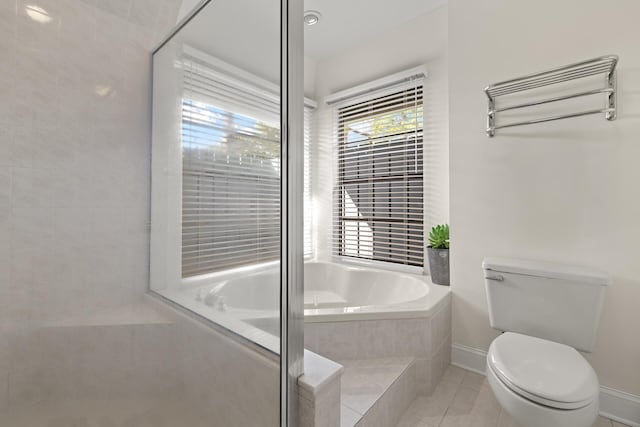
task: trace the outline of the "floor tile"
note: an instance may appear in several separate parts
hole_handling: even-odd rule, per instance
[[[627,425],[619,422],[614,421],[610,421],[612,422],[612,426],[615,427],[628,427]]]
[[[401,419],[398,425],[400,427],[437,427],[440,423],[447,409],[447,405],[443,405],[432,398],[431,397],[419,396],[410,406]]]
[[[467,371],[457,366],[449,365],[445,371],[441,380],[442,381],[446,381],[453,382],[457,384],[461,383]]]
[[[359,414],[348,407],[342,404],[341,409],[341,420],[340,427],[352,427],[361,419],[361,414]]]
[[[501,406],[495,397],[487,382],[483,382],[483,383],[472,408],[470,419],[472,418],[474,427],[496,427],[502,410]]]
[[[461,383],[461,387],[467,387],[476,390],[480,390],[481,386],[485,380],[485,376],[472,372],[468,371],[465,373]]]
[[[598,417],[593,427],[612,427],[612,421],[608,419],[601,416],[598,416]],[[614,426],[617,423],[613,423]]]
[[[497,427],[519,427],[515,421],[511,416],[510,414],[503,410],[502,410],[500,414]]]
[[[449,366],[431,396],[420,396],[412,403],[399,422],[396,427],[519,427],[510,415],[500,407],[484,376],[453,366]],[[622,424],[599,416],[593,427],[628,427]]]

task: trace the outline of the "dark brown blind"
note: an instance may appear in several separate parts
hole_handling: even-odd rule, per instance
[[[421,83],[381,96],[373,96],[368,100],[337,108],[337,184],[336,205],[334,211],[334,252],[340,256],[367,259],[423,267],[424,254],[423,195],[423,88]]]

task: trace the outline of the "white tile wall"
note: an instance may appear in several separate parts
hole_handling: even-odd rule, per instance
[[[137,281],[145,277],[149,172],[149,88],[150,50],[159,33],[168,31],[168,18],[160,19],[160,13],[168,14],[167,5],[172,4],[174,20],[180,1],[164,1],[146,6],[154,14],[153,23],[140,24],[137,16],[119,16],[114,12],[132,9],[130,1],[97,2],[105,11],[76,0],[2,1],[0,40],[4,47],[0,78],[3,95],[0,102],[0,212],[3,248],[0,257],[4,280],[12,283],[2,288],[28,294],[12,300],[26,302],[31,326],[74,313],[88,312],[129,301],[145,287]],[[34,5],[45,10],[39,14],[49,22],[38,22],[27,15]]]
[[[161,323],[140,313],[136,321],[70,326],[51,326],[55,323],[141,302],[148,283],[148,235],[146,229],[149,207],[151,50],[175,23],[181,0],[1,0],[0,5],[0,251],[0,425],[23,426],[46,425],[278,425],[278,370],[275,362],[246,349],[223,336],[174,314]],[[44,8],[46,22],[38,22],[29,17],[27,6]]]

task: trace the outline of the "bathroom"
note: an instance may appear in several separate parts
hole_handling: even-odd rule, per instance
[[[629,0],[605,3],[592,0],[527,2],[451,0],[354,1],[320,0],[0,0],[0,347],[0,427],[115,426],[521,426],[640,426],[640,317],[634,303],[640,300],[638,168],[640,123],[639,3]],[[449,286],[429,269],[430,229],[450,223]],[[594,110],[598,113],[544,122],[538,119]],[[516,288],[540,291],[528,301]],[[530,126],[500,126],[534,120]],[[533,102],[530,109],[507,108]]]

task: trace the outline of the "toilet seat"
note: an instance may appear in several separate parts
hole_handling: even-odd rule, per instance
[[[515,333],[507,332],[494,340],[489,350],[487,360],[488,366],[502,383],[515,393],[526,399],[545,406],[560,409],[580,409],[590,404],[598,397],[599,386],[596,374],[586,360],[572,347],[542,339]]]

